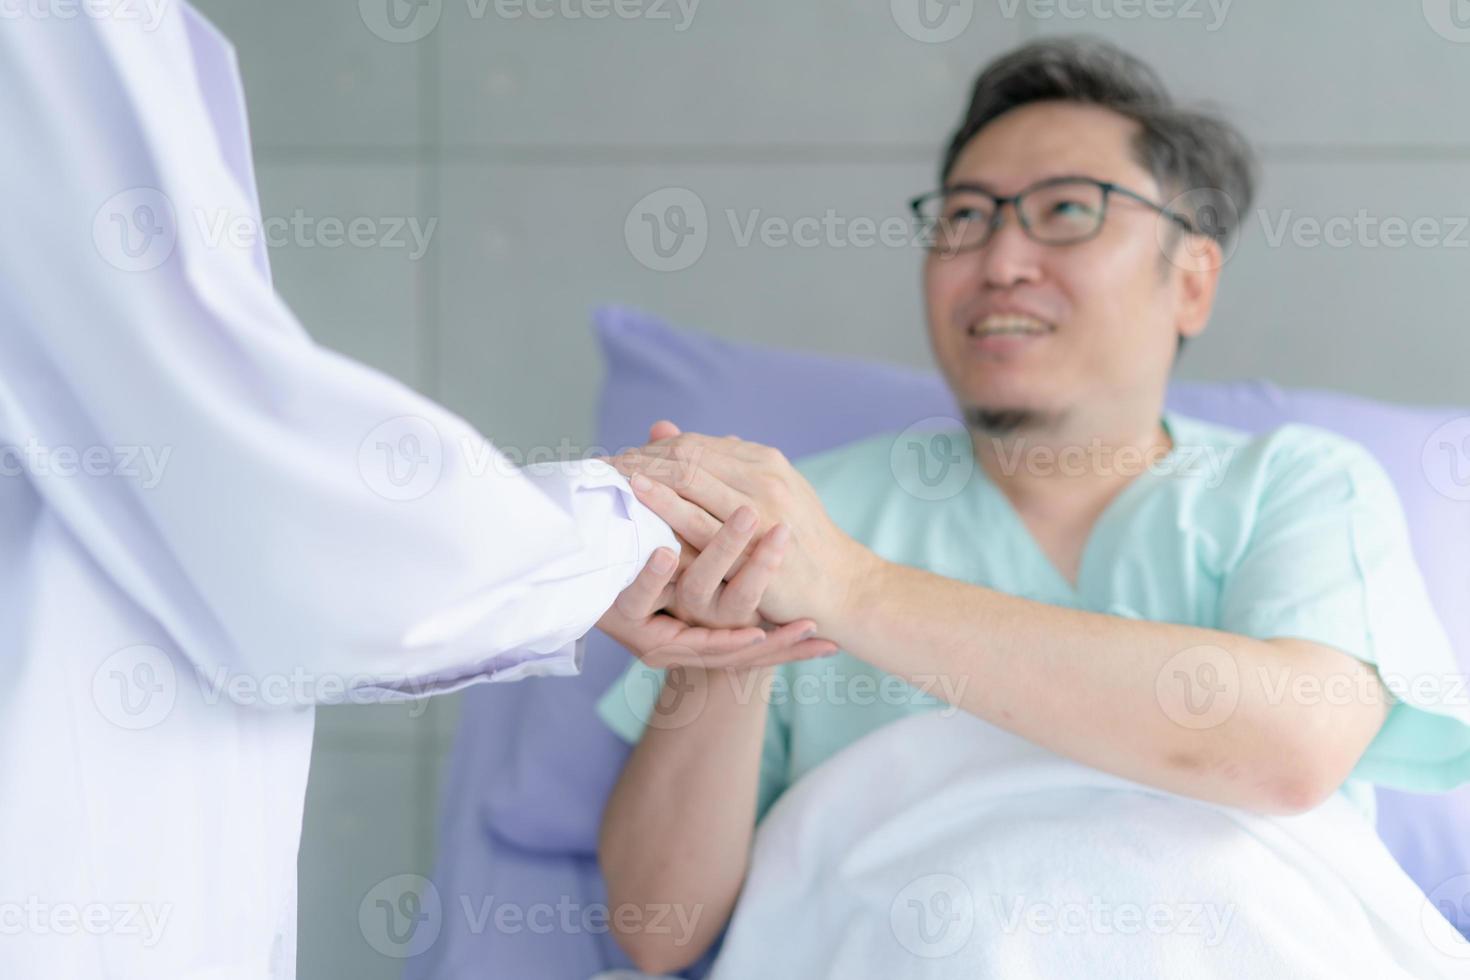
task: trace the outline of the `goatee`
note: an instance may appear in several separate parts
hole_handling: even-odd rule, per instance
[[[1027,409],[994,409],[981,406],[968,406],[963,409],[967,426],[972,430],[995,436],[1004,437],[1034,426],[1040,421],[1040,413]]]

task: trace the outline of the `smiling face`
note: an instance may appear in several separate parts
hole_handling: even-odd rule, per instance
[[[1041,422],[1152,413],[1155,421],[1180,338],[1201,332],[1207,320],[1219,263],[1214,244],[1197,236],[1161,235],[1161,216],[1143,204],[1114,193],[1108,201],[1106,219],[1095,238],[1065,246],[1033,242],[1018,225],[1013,207],[1004,208],[1001,225],[983,246],[949,255],[931,251],[925,262],[924,283],[930,340],[941,370],[962,406]],[[1057,176],[1084,176],[1115,183],[1162,205],[1168,196],[1132,152],[1137,123],[1109,109],[1074,103],[1040,102],[1013,109],[990,122],[962,149],[946,182],[976,184],[1005,197]],[[1166,257],[1160,240],[1174,245]]]

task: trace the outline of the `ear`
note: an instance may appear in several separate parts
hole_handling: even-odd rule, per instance
[[[1221,268],[1224,263],[1224,254],[1219,242],[1207,235],[1184,235],[1177,244],[1170,260],[1175,269],[1176,287],[1178,301],[1175,314],[1175,332],[1182,337],[1195,337],[1205,330],[1212,310]]]

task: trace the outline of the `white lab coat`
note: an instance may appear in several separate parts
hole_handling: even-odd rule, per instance
[[[603,464],[519,474],[462,420],[382,375],[315,346],[272,290],[263,244],[210,241],[199,229],[226,214],[259,219],[241,88],[231,46],[187,5],[168,4],[156,29],[118,17],[95,18],[82,6],[31,5],[0,23],[0,414],[0,978],[277,978],[294,976],[295,869],[316,702],[349,700],[371,691],[424,695],[476,682],[577,671],[580,639],[671,531],[634,500],[620,477]]]

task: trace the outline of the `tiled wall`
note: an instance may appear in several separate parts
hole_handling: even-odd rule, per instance
[[[272,252],[279,287],[315,337],[432,393],[509,448],[588,441],[599,369],[585,321],[595,303],[629,302],[726,336],[925,364],[914,248],[860,244],[854,221],[902,218],[905,199],[933,183],[937,151],[981,62],[1020,40],[1062,32],[1097,31],[1149,58],[1183,94],[1221,102],[1259,143],[1267,168],[1261,199],[1227,268],[1212,330],[1186,353],[1181,374],[1212,378],[1254,376],[1410,401],[1465,402],[1470,340],[1460,308],[1470,251],[1470,115],[1470,28],[1453,17],[1455,0],[1387,4],[1373,0],[985,0],[621,0],[335,0],[208,0],[200,5],[236,42],[246,80],[265,215],[301,219]],[[454,733],[454,704],[322,710],[301,857],[301,976],[307,979],[396,977],[401,964],[372,950],[356,926],[359,900],[381,878],[432,867],[439,766]],[[656,271],[640,210],[668,202],[672,187],[691,191],[706,211],[704,251],[678,271]],[[825,218],[835,240],[810,245],[741,243],[750,221]],[[314,229],[322,218],[368,219],[377,244],[328,248]],[[1312,243],[1312,221],[1347,220],[1346,237]],[[1433,219],[1400,246],[1388,220]],[[395,224],[411,219],[430,234],[424,255]]]

